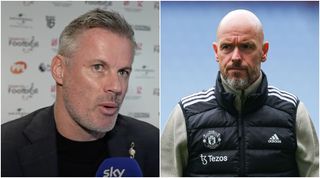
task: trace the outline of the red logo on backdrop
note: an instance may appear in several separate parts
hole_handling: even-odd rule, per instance
[[[125,10],[132,12],[137,12],[142,10],[143,8],[143,1],[124,1],[123,3]]]
[[[27,64],[23,61],[18,61],[16,62],[11,66],[10,71],[14,74],[20,74],[24,72],[27,68]]]
[[[51,93],[55,93],[56,91],[56,85],[51,85],[50,91]]]
[[[56,85],[51,85],[50,88],[50,93],[52,98],[56,98]]]
[[[133,2],[135,1],[131,2],[129,1],[125,1],[122,3],[126,6],[129,6],[131,4],[136,3],[136,6],[139,7],[143,7],[143,1],[139,1]]]
[[[140,95],[141,93],[142,95],[142,88],[143,87],[139,86],[136,88],[136,93]]]
[[[58,44],[58,39],[57,38],[53,38],[51,41],[51,45],[52,47],[56,47]]]
[[[138,42],[136,47],[136,51],[137,50],[141,51],[143,46],[143,43],[139,42]]]

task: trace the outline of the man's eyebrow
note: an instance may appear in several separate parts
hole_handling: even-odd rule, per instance
[[[132,71],[132,67],[124,67],[122,68],[118,69],[120,70],[128,70]]]
[[[107,62],[101,59],[94,59],[93,62],[97,62],[101,63],[105,65],[107,64]]]
[[[219,46],[225,45],[229,45],[233,43],[230,41],[223,41],[219,43]]]

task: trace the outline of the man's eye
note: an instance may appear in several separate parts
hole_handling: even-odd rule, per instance
[[[223,45],[222,44],[221,49],[229,49],[230,47],[230,45]]]
[[[247,44],[243,44],[242,43],[241,48],[245,49],[249,49],[250,47],[251,46]]]
[[[254,45],[250,44],[241,44],[240,47],[242,50],[247,50],[254,49]]]
[[[220,46],[220,50],[225,53],[228,53],[232,51],[233,50],[233,46],[229,44],[223,44]]]
[[[101,72],[104,70],[104,66],[101,64],[94,64],[92,67],[94,71]]]
[[[118,72],[120,76],[127,77],[131,76],[130,75],[130,72],[125,70],[122,70]]]
[[[220,45],[222,46],[220,47],[222,51],[231,51],[233,47],[232,45],[228,44],[222,44],[224,45]]]

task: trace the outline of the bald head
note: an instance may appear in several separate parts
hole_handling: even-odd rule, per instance
[[[247,30],[251,32],[256,34],[259,39],[260,42],[260,39],[262,44],[264,37],[262,25],[258,17],[250,11],[241,9],[238,10],[235,10],[230,12],[222,18],[222,19],[219,24],[217,31],[217,41],[219,41],[221,34],[225,33],[226,32],[232,32],[232,31],[236,32],[242,30]]]

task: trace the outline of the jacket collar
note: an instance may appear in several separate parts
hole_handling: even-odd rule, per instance
[[[34,176],[34,170],[37,170],[39,175],[58,176],[57,156],[56,141],[56,128],[54,118],[53,106],[46,108],[42,109],[34,114],[33,118],[29,124],[23,132],[26,138],[29,140],[30,144],[26,146],[19,150],[19,154],[22,166],[23,171],[25,176]]]
[[[253,84],[255,86],[251,86],[247,87],[250,88],[244,92],[245,94],[245,98],[244,105],[242,108],[242,112],[243,114],[255,111],[263,105],[268,95],[268,87],[267,78],[264,72],[262,70],[261,72],[261,82],[258,81]],[[226,110],[234,115],[238,115],[239,112],[238,112],[240,108],[235,107],[236,102],[235,101],[238,96],[239,99],[239,94],[242,92],[234,92],[234,91],[230,89],[226,89],[222,82],[223,82],[219,71],[218,74],[216,82],[216,88],[215,95],[217,99],[218,104],[224,108]]]

